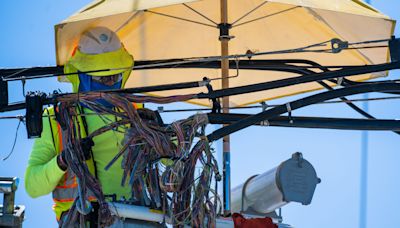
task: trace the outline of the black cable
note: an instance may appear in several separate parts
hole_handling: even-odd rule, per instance
[[[375,83],[373,82],[361,82],[353,81],[349,79],[345,78],[343,78],[343,80],[342,84],[345,86],[362,85],[360,84]],[[384,92],[382,93],[393,94],[400,95],[400,92]],[[397,80],[390,80],[393,81],[399,81]]]
[[[22,121],[23,123],[23,118],[22,116],[19,120],[15,134],[14,140],[11,151],[10,151],[8,155],[2,159],[4,161],[8,159],[12,154],[14,150],[17,140],[18,136],[18,131],[21,124]]]
[[[354,110],[365,117],[369,119],[377,119],[354,104],[349,100],[345,97],[339,97],[339,99],[343,101],[347,105]],[[326,89],[330,91],[333,91],[334,89],[324,82],[322,81],[316,81]],[[310,74],[315,73],[315,72],[308,70],[303,70],[303,73],[308,74]],[[329,72],[329,69],[325,68],[320,68],[325,72]],[[400,135],[400,132],[398,131],[392,131],[395,133],[399,135]]]
[[[326,101],[315,104],[323,104],[321,105],[328,104],[346,103],[355,102],[375,101],[386,100],[391,100],[400,99],[400,96],[391,96],[389,97],[383,97],[369,98],[363,99],[365,98],[357,99],[347,99],[347,101],[336,100],[330,101]],[[189,108],[187,109],[177,109],[163,110],[158,112],[163,113],[184,112],[193,112],[206,111],[210,111],[213,109],[209,108]],[[233,110],[252,109],[260,109],[264,107],[263,105],[254,105],[252,106],[234,107],[230,107],[229,110]],[[18,119],[21,117],[19,116],[0,116],[0,120],[5,119]],[[80,114],[80,116],[87,116],[103,114],[101,113],[88,113],[86,114]],[[278,106],[283,104],[267,104],[265,107],[270,108]],[[55,115],[43,115],[43,117],[50,117]],[[386,82],[388,81],[383,81]]]
[[[169,67],[177,67],[181,65],[190,64],[198,66],[211,61],[218,61],[225,59],[250,58],[256,56],[276,54],[282,54],[306,52],[323,52],[332,51],[332,49],[314,50],[307,50],[307,49],[319,46],[325,46],[336,38],[331,40],[298,48],[274,51],[270,51],[223,56],[194,57],[178,59],[172,59],[148,61],[136,61],[135,67],[119,68],[118,69],[134,70],[145,69],[155,69]],[[24,79],[46,78],[46,77],[63,76],[71,75],[76,73],[65,74],[63,71],[63,66],[56,66],[54,67],[37,67],[29,68],[7,69],[0,69],[1,78],[5,81],[22,80],[21,76],[22,72],[27,77]],[[349,43],[349,45],[354,45],[374,43],[389,41],[390,40],[372,40],[353,43]],[[114,69],[100,69],[102,70],[88,71],[82,73],[92,73],[109,71]],[[353,49],[370,48],[374,46],[360,47],[355,48],[351,47],[346,47],[339,50]],[[149,62],[146,66],[139,63]]]
[[[212,99],[226,96],[230,96],[278,88],[311,82],[330,79],[361,74],[377,72],[396,69],[400,69],[400,62],[396,62],[392,63],[389,63],[349,68],[345,68],[340,70],[318,73],[273,81],[262,83],[217,90],[207,93],[201,93],[197,94],[196,98],[201,99]],[[190,86],[201,86],[206,85],[207,82],[198,82],[180,83],[167,85],[153,86],[105,91],[106,92],[136,93],[166,90],[171,90],[179,88],[187,88]],[[20,102],[18,103],[14,103],[4,107],[0,108],[0,112],[16,110],[25,108],[25,102]],[[63,96],[63,94],[57,94],[43,101],[43,104],[53,104],[59,96]],[[394,91],[385,91],[389,93]]]
[[[375,119],[374,117],[357,106],[350,102],[347,98],[343,97],[339,97],[339,99],[341,99],[343,101],[350,107],[365,117],[369,119]],[[323,81],[319,81],[318,83],[328,90],[331,91],[335,90]]]
[[[239,95],[239,94],[255,92],[268,90],[278,88],[318,81],[348,76],[377,72],[396,69],[400,69],[400,62],[394,62],[396,63],[391,63],[372,65],[360,67],[352,68],[347,68],[339,70],[319,73],[289,78],[273,81],[268,82],[249,85],[230,88],[225,89],[215,90],[207,94],[203,93],[198,94],[197,98],[202,99],[207,98],[209,99],[222,97],[227,96]]]
[[[213,132],[207,136],[209,141],[214,141],[219,139],[225,136],[250,126],[260,122],[280,115],[289,112],[288,108],[289,106],[291,111],[303,107],[320,102],[336,98],[363,93],[373,92],[388,91],[400,91],[400,84],[396,83],[382,83],[380,84],[364,85],[349,87],[351,88],[344,88],[326,92],[310,96],[282,105],[276,107],[257,114],[243,119],[232,124],[224,127]]]
[[[79,105],[78,108],[79,112],[84,115],[80,115],[84,128],[85,133],[85,137],[88,137],[89,135],[89,130],[87,122],[85,113],[84,108]],[[94,155],[93,151],[93,147],[91,147],[89,153],[90,151],[91,158],[93,162],[94,166],[95,178],[98,179],[98,171],[97,166]],[[88,140],[92,140],[94,139],[90,139]]]
[[[363,110],[354,104],[346,98],[344,97],[339,97],[339,99],[340,99],[346,103],[346,105],[347,105],[360,114],[369,119],[371,119],[375,120],[376,118]],[[322,85],[324,87],[330,91],[333,91],[334,89],[324,82],[322,81],[317,82]],[[392,131],[395,133],[399,135],[400,135],[400,132],[398,131]]]
[[[290,118],[286,116],[279,116],[268,119],[268,121],[262,121],[254,125],[261,126],[291,127],[298,128],[330,129],[343,130],[357,130],[380,131],[393,131],[400,130],[400,120],[379,120],[344,118],[335,118],[315,117],[311,117],[293,116]],[[231,113],[227,114],[223,113],[209,113],[207,114],[210,124],[231,124],[248,117],[252,115],[246,114],[235,114]],[[294,121],[291,124],[290,120]]]

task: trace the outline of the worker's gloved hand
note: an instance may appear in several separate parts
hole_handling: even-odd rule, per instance
[[[92,147],[94,146],[94,142],[92,138],[85,137],[87,138],[82,138],[81,141],[81,147],[83,151],[85,160],[87,160],[91,159]]]
[[[60,169],[64,171],[66,171],[68,167],[68,164],[66,163],[65,156],[65,152],[64,150],[59,154],[57,156],[57,163]]]
[[[81,147],[84,154],[85,161],[91,159],[92,147],[93,145],[94,147],[94,143],[92,139],[93,138],[86,138],[88,137],[81,139]],[[61,170],[66,171],[68,167],[65,156],[65,151],[63,150],[57,157],[57,163]]]

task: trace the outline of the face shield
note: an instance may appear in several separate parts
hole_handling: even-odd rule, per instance
[[[96,82],[97,78],[120,74],[122,75],[122,81],[120,86],[113,85],[116,89],[123,88],[125,84],[129,77],[132,68],[134,64],[133,58],[123,47],[117,51],[93,55],[85,54],[77,50],[71,58],[64,67],[64,73],[69,74],[66,78],[73,86],[73,92],[83,91],[82,88],[86,90],[92,88],[99,88],[99,86],[91,87],[92,79],[91,77],[95,76],[96,77],[92,80]],[[80,73],[82,72],[92,72],[94,73],[88,73],[91,75]],[[112,69],[107,71],[99,71],[99,70]],[[101,82],[102,79],[98,79],[97,82]],[[84,82],[83,86],[80,85]],[[94,71],[98,71],[100,72],[93,72]]]

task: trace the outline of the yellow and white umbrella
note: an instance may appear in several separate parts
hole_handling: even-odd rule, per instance
[[[103,0],[94,2],[55,26],[57,53],[57,64],[62,65],[66,62],[77,44],[80,34],[86,29],[96,26],[105,26],[117,32],[128,51],[134,56],[135,60],[146,60],[180,58],[204,56],[217,56],[222,54],[221,48],[219,24],[225,22],[232,26],[229,35],[234,36],[225,47],[225,54],[242,54],[250,51],[254,53],[302,47],[336,38],[352,42],[383,39],[389,39],[393,32],[395,22],[375,9],[361,1],[355,0],[273,0],[269,1],[259,0],[189,0]],[[358,65],[384,63],[388,61],[388,48],[345,50],[338,54],[326,53],[298,53],[267,55],[268,59],[305,59],[314,61],[322,65]],[[177,69],[134,70],[126,87],[137,87],[200,80],[205,76],[212,78],[222,77],[220,69]],[[308,83],[277,89],[230,97],[229,107],[239,106],[314,90],[321,87],[316,83]],[[229,86],[232,87],[270,81],[295,76],[295,74],[279,72],[240,70],[239,77],[229,79]],[[376,73],[368,75],[356,76],[352,80],[366,80],[386,73]],[[174,95],[175,91],[152,93],[159,96]],[[214,90],[223,87],[219,80],[212,83]],[[186,93],[201,92],[198,88],[181,92]],[[198,100],[194,103],[209,105],[207,100]],[[254,59],[266,59],[265,55],[251,58]],[[229,74],[234,75],[236,71],[232,70]],[[227,2],[227,7],[223,7],[223,2]],[[225,21],[221,15],[226,15]]]
[[[99,0],[85,7],[59,24],[55,26],[56,37],[57,65],[63,65],[69,59],[83,31],[96,26],[105,26],[116,32],[129,52],[138,60],[150,60],[197,57],[202,56],[224,56],[238,54],[264,52],[303,47],[337,38],[351,43],[370,40],[389,39],[393,33],[395,22],[375,9],[359,0],[187,0]],[[126,87],[136,87],[202,80],[203,76],[224,79],[211,82],[214,89],[240,86],[299,76],[292,73],[265,71],[240,70],[238,77],[228,79],[228,75],[234,75],[236,71],[228,69],[229,64],[226,58],[221,61],[221,69],[180,69],[176,68],[143,70],[134,70]],[[303,59],[310,60],[322,65],[364,65],[388,62],[389,52],[388,47],[365,49],[348,49],[335,54],[329,53],[291,53],[262,56],[254,56],[253,59]],[[319,89],[320,85],[316,83],[307,83],[281,88],[223,98],[223,108],[240,106]],[[229,137],[224,137],[224,213],[228,215],[230,208],[229,185]],[[351,78],[358,81],[386,75],[385,72],[366,75],[359,75]],[[176,91],[164,91],[151,93],[157,96],[176,95]],[[202,89],[187,89],[178,93],[198,93]],[[209,106],[209,101],[197,100],[192,102]],[[229,33],[223,28],[229,28]]]

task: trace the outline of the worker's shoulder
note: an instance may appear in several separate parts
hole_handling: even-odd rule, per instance
[[[54,106],[49,106],[45,108],[44,109],[43,111],[46,115],[47,113],[47,112],[51,113],[49,112],[54,113]]]
[[[49,106],[45,108],[44,108],[42,116],[43,116],[43,120],[44,122],[42,123],[46,124],[46,122],[51,122],[51,125],[56,124],[57,124],[57,122],[55,116],[55,110],[54,106]],[[47,120],[49,121],[46,121]]]

